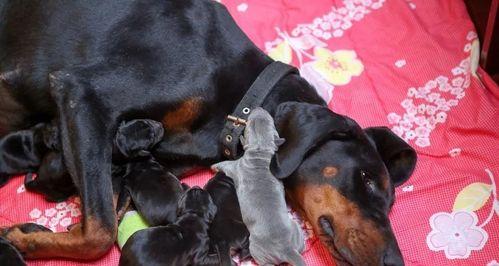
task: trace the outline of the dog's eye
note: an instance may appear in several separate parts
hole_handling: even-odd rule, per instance
[[[373,179],[370,174],[365,171],[361,170],[361,176],[363,181],[367,188],[368,188],[372,191],[374,191],[376,189],[376,185]]]

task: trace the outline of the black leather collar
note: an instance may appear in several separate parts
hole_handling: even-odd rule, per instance
[[[243,133],[246,123],[246,121],[251,111],[255,108],[261,106],[273,87],[285,76],[289,74],[299,74],[298,70],[295,67],[276,61],[267,66],[259,75],[250,87],[233,112],[233,113],[227,116],[224,128],[221,133],[222,151],[223,156],[229,159],[234,159],[238,157],[239,139]]]

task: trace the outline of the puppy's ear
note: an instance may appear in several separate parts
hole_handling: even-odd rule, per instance
[[[285,139],[283,138],[279,138],[278,136],[275,140],[275,142],[276,146],[280,147],[281,146],[285,143]]]
[[[388,170],[392,180],[392,183],[396,186],[403,184],[411,175],[415,167],[417,159],[416,151],[403,140],[386,127],[373,127],[365,129],[366,134],[374,141],[376,147]]]
[[[352,120],[333,112],[324,106],[305,103],[293,102],[286,102],[278,106],[275,115],[275,123],[280,136],[287,140],[279,149],[271,162],[270,169],[275,176],[280,179],[290,176],[298,167],[310,151],[327,139],[344,138],[349,138],[353,137],[357,134],[356,130],[360,130],[357,124]]]
[[[241,135],[240,138],[240,142],[243,147],[245,147],[247,145],[247,141],[245,137],[243,136],[245,135]]]

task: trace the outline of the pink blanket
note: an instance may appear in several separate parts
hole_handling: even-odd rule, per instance
[[[222,0],[237,22],[256,44],[274,58],[298,66],[302,75],[312,83],[334,111],[351,116],[363,126],[386,125],[403,138],[418,151],[419,159],[415,172],[408,182],[396,189],[396,201],[390,216],[406,265],[499,265],[499,205],[496,184],[499,180],[499,88],[477,65],[479,45],[474,29],[462,1],[452,0],[287,0],[278,1],[258,0]],[[40,197],[24,190],[21,178],[16,178],[0,191],[0,226],[23,222],[35,222],[61,232],[80,217],[77,198],[58,204],[49,204]],[[308,265],[334,265],[327,252],[305,224],[303,229],[308,233],[307,248],[303,255]],[[29,265],[116,265],[120,254],[115,247],[107,256],[95,262],[74,262],[58,260],[42,261],[31,261]],[[187,178],[189,184],[204,184],[213,174],[205,171]]]

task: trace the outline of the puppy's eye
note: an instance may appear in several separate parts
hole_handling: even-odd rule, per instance
[[[365,171],[361,170],[361,176],[363,181],[367,188],[373,191],[376,189],[376,185],[373,179],[370,175],[370,174]]]

